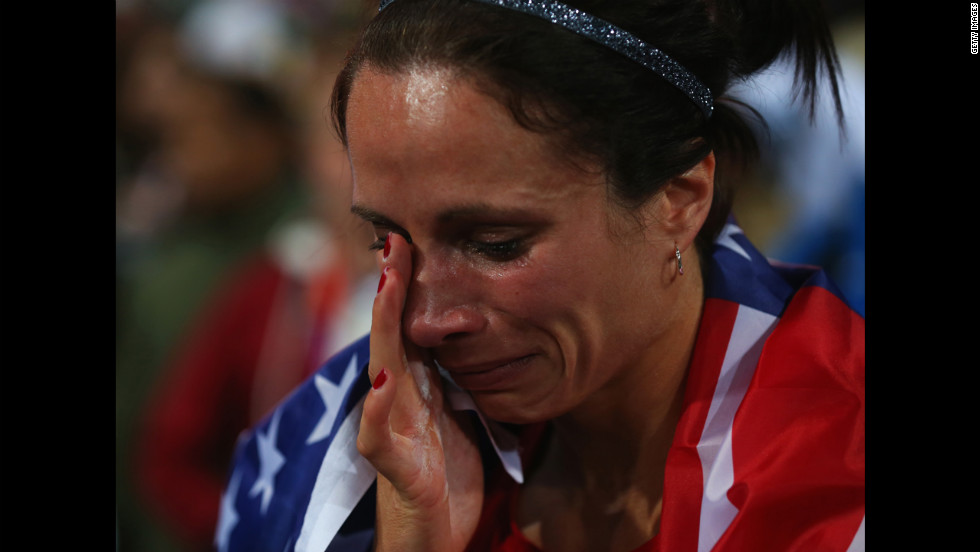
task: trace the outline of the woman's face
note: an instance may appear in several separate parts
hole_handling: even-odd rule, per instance
[[[617,389],[630,385],[631,370],[649,370],[657,348],[669,337],[674,309],[658,261],[650,258],[648,245],[662,239],[655,224],[640,225],[608,201],[604,177],[596,171],[586,172],[558,159],[543,135],[520,128],[500,104],[449,74],[432,68],[387,76],[364,67],[358,75],[348,103],[347,128],[354,180],[353,209],[374,224],[379,239],[393,231],[411,237],[413,270],[403,317],[404,338],[428,350],[462,388],[469,390],[485,415],[506,422],[529,422],[553,418],[590,400],[616,400]]]

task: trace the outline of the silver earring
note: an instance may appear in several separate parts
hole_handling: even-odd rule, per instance
[[[677,266],[679,274],[684,275],[681,257],[681,253],[678,248],[676,244],[675,245],[675,254],[677,262]]]

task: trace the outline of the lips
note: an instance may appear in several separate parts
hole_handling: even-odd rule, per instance
[[[518,356],[486,362],[459,364],[447,363],[440,361],[439,363],[452,377],[456,384],[465,389],[472,391],[489,391],[506,389],[516,385],[521,375],[526,374],[528,365],[534,360],[537,355],[531,355]]]

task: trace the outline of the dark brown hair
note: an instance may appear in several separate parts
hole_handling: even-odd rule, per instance
[[[765,67],[786,50],[796,50],[798,90],[813,112],[817,77],[822,73],[830,78],[840,120],[842,116],[837,89],[838,62],[819,0],[741,1],[654,0],[650,1],[569,0],[565,3],[621,27],[659,49],[691,71],[714,93],[715,108],[711,118],[705,117],[696,104],[654,72],[604,46],[537,17],[468,0],[396,0],[372,20],[350,53],[335,86],[332,104],[335,127],[346,144],[346,106],[356,72],[366,64],[379,71],[397,73],[417,65],[438,65],[458,72],[509,109],[518,125],[555,137],[565,153],[598,161],[605,171],[615,199],[630,209],[648,201],[670,178],[687,171],[713,150],[717,160],[714,199],[709,215],[698,236],[698,250],[704,255],[730,213],[733,176],[757,155],[757,144],[746,117],[757,116],[752,109],[724,96],[731,85]]]

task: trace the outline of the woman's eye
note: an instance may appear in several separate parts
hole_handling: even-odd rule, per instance
[[[470,247],[474,252],[491,260],[501,262],[511,260],[518,257],[524,253],[524,249],[521,240],[515,239],[510,240],[493,242],[479,241],[474,241],[470,242]]]
[[[378,238],[367,248],[371,251],[379,251],[383,249],[385,244],[385,238]]]

